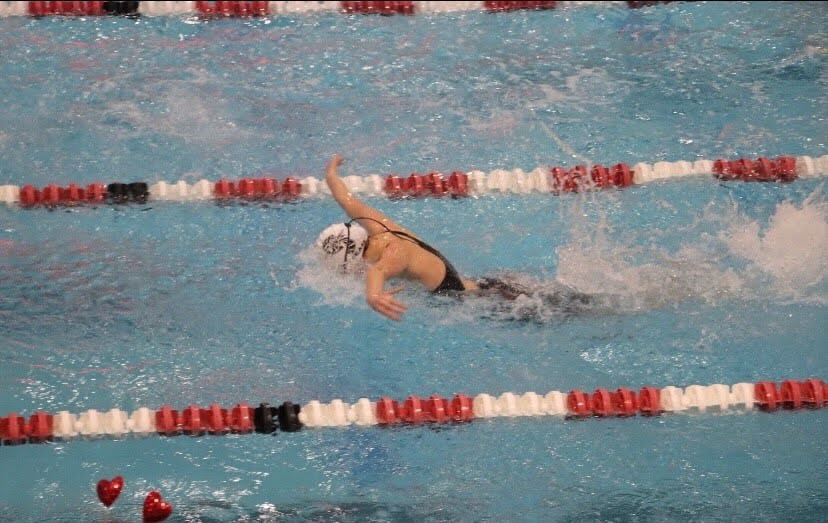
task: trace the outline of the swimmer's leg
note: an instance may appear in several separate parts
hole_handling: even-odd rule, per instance
[[[526,287],[515,283],[507,282],[498,278],[482,278],[476,282],[480,290],[484,291],[484,295],[498,294],[504,299],[511,301],[516,299],[521,295],[530,295],[531,291]]]

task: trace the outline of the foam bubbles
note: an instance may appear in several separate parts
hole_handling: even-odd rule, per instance
[[[781,296],[791,298],[802,297],[824,283],[828,266],[828,221],[826,217],[826,204],[820,187],[800,205],[789,202],[779,203],[765,230],[758,221],[734,225],[721,236],[732,253],[748,261],[751,269],[757,269],[770,277],[770,283]]]
[[[711,305],[734,299],[780,299],[804,302],[823,302],[822,291],[828,266],[828,221],[821,189],[817,189],[801,205],[788,201],[779,204],[768,220],[749,220],[737,206],[708,208],[697,220],[701,228],[723,227],[719,234],[695,234],[685,239],[678,249],[669,251],[662,247],[616,239],[605,220],[591,231],[573,224],[572,240],[558,248],[558,281],[581,292],[613,299],[625,310],[650,310],[689,300],[700,300]]]
[[[301,266],[296,274],[298,286],[310,289],[322,295],[322,303],[326,305],[352,306],[363,302],[364,273],[344,273],[325,263],[320,257],[316,248],[313,244],[299,254]]]

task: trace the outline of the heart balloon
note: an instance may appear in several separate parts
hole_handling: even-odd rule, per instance
[[[146,496],[143,507],[143,522],[150,523],[160,522],[169,517],[172,511],[172,506],[163,500],[160,494],[156,491],[152,491]]]
[[[111,506],[119,496],[124,486],[124,479],[120,476],[116,476],[111,480],[101,479],[97,485],[97,494],[100,501],[107,507]]]

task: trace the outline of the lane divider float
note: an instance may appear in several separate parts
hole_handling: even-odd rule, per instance
[[[197,15],[203,17],[245,18],[325,12],[337,12],[345,14],[383,15],[412,15],[422,13],[436,13],[460,11],[484,11],[493,13],[522,10],[538,10],[590,6],[594,7],[625,6],[634,9],[673,2],[665,1],[628,1],[592,2],[574,1],[532,0],[526,1],[300,1],[40,1],[0,2],[0,16],[28,16],[35,17],[58,16],[76,16],[81,17],[115,15],[120,16],[134,16]]]
[[[472,397],[459,393],[450,399],[435,395],[424,398],[412,395],[399,402],[386,396],[372,402],[365,397],[350,405],[338,398],[327,404],[314,399],[303,406],[287,401],[278,406],[262,402],[256,407],[240,402],[228,410],[215,402],[206,408],[191,404],[180,411],[167,405],[155,410],[143,406],[130,413],[114,408],[104,412],[93,409],[77,414],[61,411],[55,414],[37,411],[27,419],[14,411],[0,418],[0,445],[15,445],[84,438],[141,436],[158,435],[170,437],[181,435],[192,436],[288,432],[296,432],[305,427],[387,426],[430,423],[461,423],[480,418],[533,416],[555,416],[566,419],[649,416],[656,416],[666,413],[703,413],[733,410],[773,412],[778,410],[820,409],[828,405],[828,384],[821,379],[811,378],[804,380],[766,381],[755,383],[692,385],[682,388],[671,386],[660,388],[645,386],[636,391],[624,387],[615,389],[597,388],[591,394],[577,388],[568,392],[552,391],[544,395],[531,392],[520,394],[506,392],[496,397],[485,393]]]
[[[722,181],[767,182],[789,183],[797,179],[828,175],[828,154],[819,158],[784,156],[773,158],[761,157],[756,159],[680,161],[676,162],[636,163],[632,167],[622,162],[609,167],[598,164],[569,167],[539,167],[528,173],[520,169],[508,170],[497,169],[487,173],[478,170],[453,172],[447,176],[435,171],[425,174],[413,173],[406,177],[395,175],[344,176],[343,180],[351,192],[372,196],[396,198],[449,197],[456,198],[497,193],[527,194],[536,192],[556,195],[627,187],[666,179],[707,175]],[[289,176],[281,180],[274,177],[227,179],[215,181],[201,180],[192,184],[182,180],[174,183],[158,182],[151,185],[146,182],[74,184],[63,186],[52,184],[39,188],[32,185],[0,185],[0,202],[19,205],[24,208],[106,204],[143,203],[150,201],[171,201],[214,200],[221,202],[266,200],[271,201],[295,201],[306,197],[329,196],[330,192],[322,180],[311,176],[302,178]]]

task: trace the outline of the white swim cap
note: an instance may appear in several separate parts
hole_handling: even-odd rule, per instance
[[[324,257],[343,267],[346,271],[354,267],[356,263],[361,263],[363,252],[367,243],[368,235],[366,230],[356,222],[334,224],[323,230],[316,241],[316,245]]]

